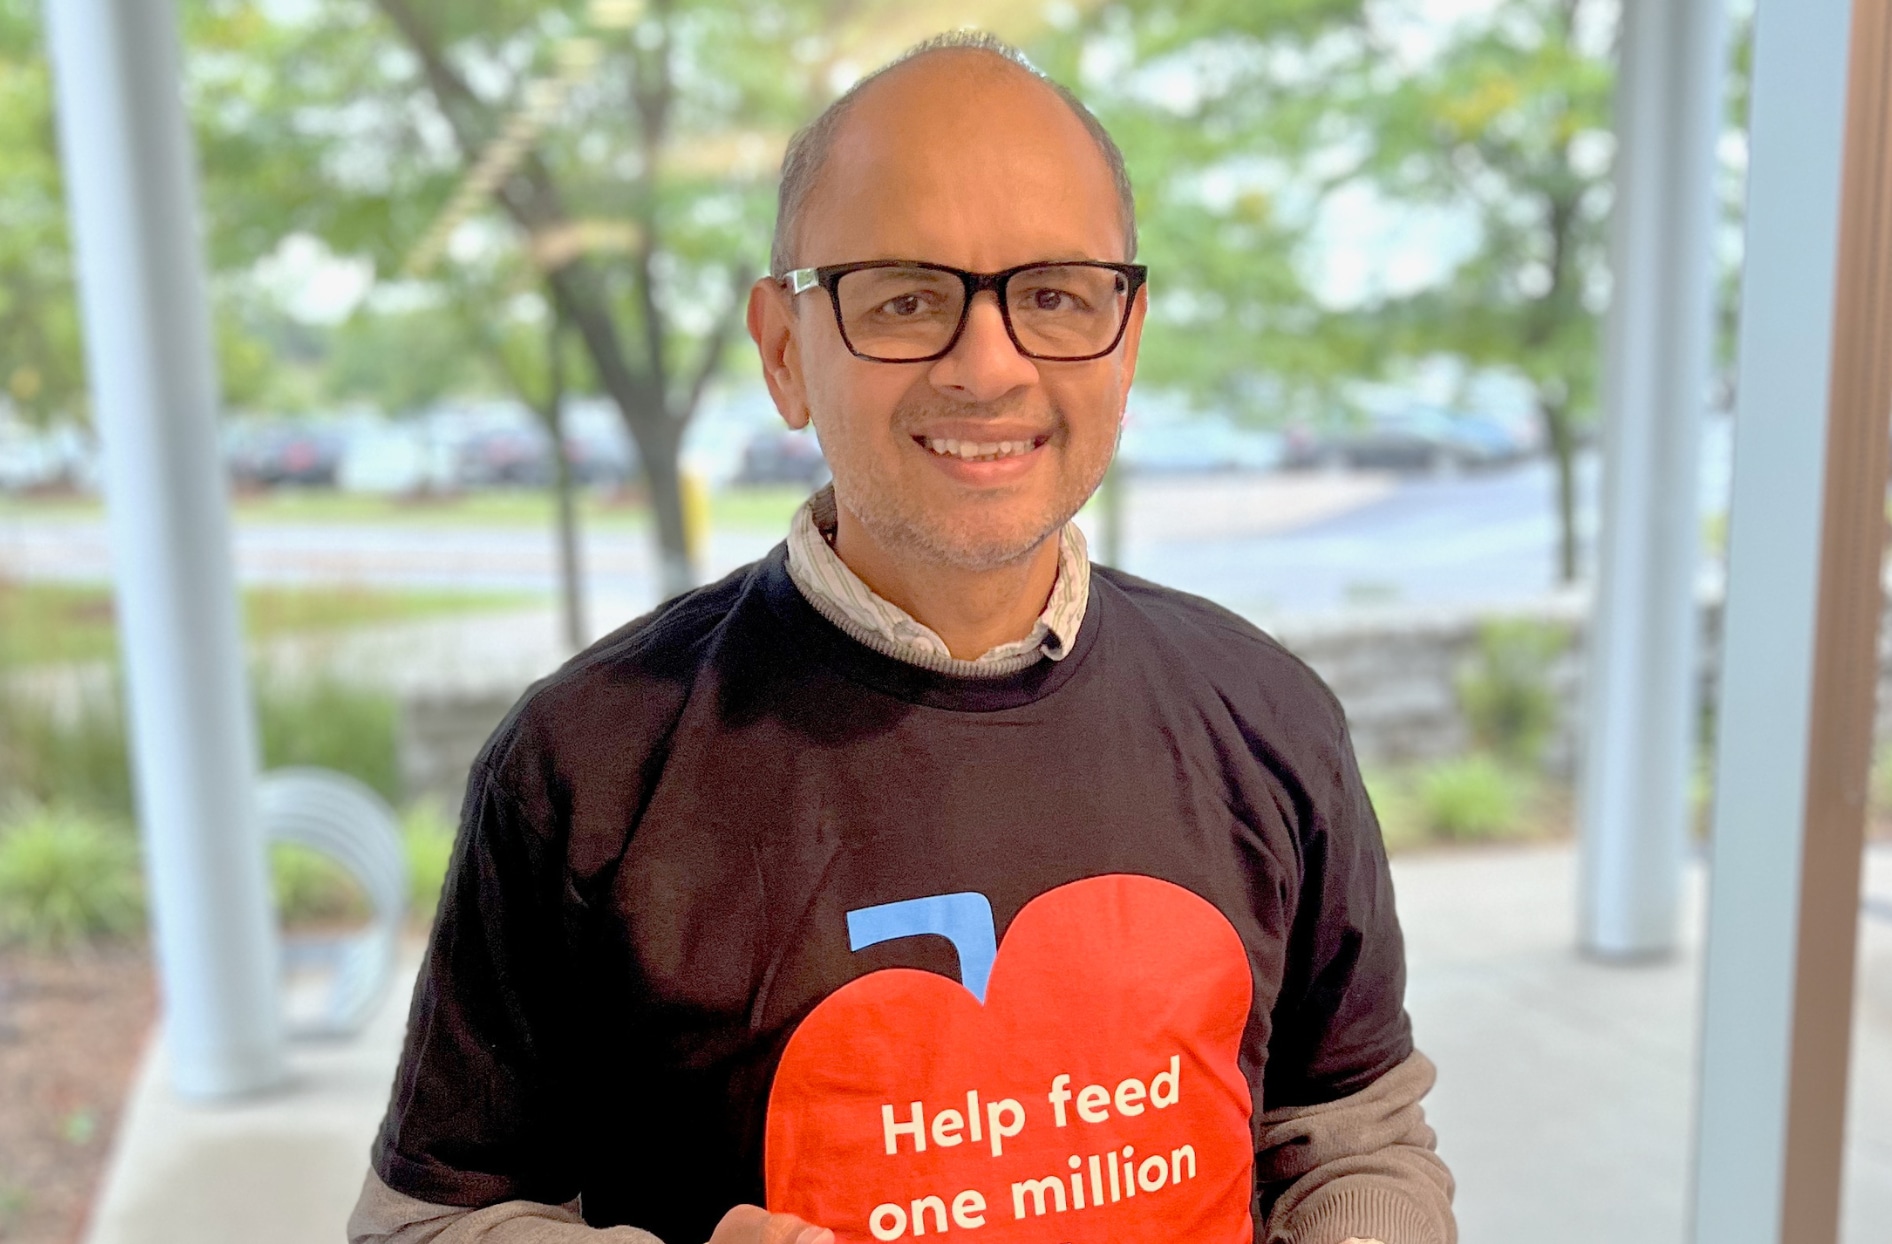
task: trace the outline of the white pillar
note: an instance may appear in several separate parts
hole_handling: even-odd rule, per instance
[[[1708,943],[1705,972],[1693,1238],[1701,1244],[1772,1244],[1783,1239],[1815,1239],[1784,1226],[1800,903],[1823,528],[1823,505],[1838,268],[1850,7],[1846,0],[1758,0],[1750,120],[1750,160],[1731,513],[1729,579],[1722,656]],[[1856,902],[1856,894],[1829,896],[1832,902]]]
[[[1726,0],[1639,0],[1624,7],[1617,107],[1612,263],[1614,290],[1606,334],[1603,500],[1597,592],[1586,657],[1587,697],[1581,790],[1581,942],[1587,953],[1630,960],[1666,954],[1676,945],[1698,695],[1699,438],[1711,367],[1716,279],[1712,243],[1717,224],[1716,153],[1725,102]]]
[[[242,662],[226,503],[215,425],[218,400],[198,222],[193,151],[180,94],[178,16],[169,0],[47,0],[45,11],[95,419],[101,438],[139,812],[173,1083],[186,1096],[217,1097],[255,1091],[280,1081],[283,1069],[275,936],[255,807],[256,745]]]

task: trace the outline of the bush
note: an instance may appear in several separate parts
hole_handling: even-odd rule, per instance
[[[0,694],[0,794],[129,820],[134,812],[124,716],[118,695],[96,695],[85,700],[75,713],[60,713],[31,696]],[[257,726],[264,769],[311,764],[354,776],[394,803],[400,798],[397,752],[397,707],[393,696],[326,677],[289,681],[253,675]]]
[[[1559,705],[1549,679],[1550,668],[1570,643],[1566,628],[1529,620],[1490,621],[1481,627],[1472,663],[1458,681],[1459,702],[1476,745],[1519,767],[1536,767],[1542,760],[1545,745],[1557,722]]]
[[[401,799],[397,754],[397,704],[391,695],[350,684],[328,675],[290,681],[270,677],[259,671],[253,674],[259,738],[265,769],[302,765],[323,767],[355,777],[395,804]]]
[[[1466,841],[1518,836],[1529,829],[1523,821],[1525,799],[1520,780],[1490,755],[1480,753],[1437,763],[1419,773],[1414,792],[1420,820],[1427,833],[1449,840]]]
[[[429,921],[436,907],[449,865],[456,834],[455,825],[436,803],[423,800],[412,805],[403,816],[401,831],[409,871],[411,911],[416,919]]]
[[[0,678],[0,795],[44,806],[53,805],[128,822],[133,814],[133,799],[127,755],[124,717],[117,694],[88,695],[72,712],[60,713],[37,698],[8,691]]]
[[[1878,746],[1874,754],[1870,777],[1869,804],[1871,813],[1879,817],[1892,816],[1892,740]]]
[[[268,847],[271,876],[277,915],[284,925],[360,922],[370,915],[367,900],[359,885],[345,869],[323,854],[296,843],[274,842]]]
[[[1391,852],[1421,844],[1428,838],[1428,832],[1416,810],[1410,781],[1403,772],[1371,770],[1363,773],[1363,779],[1387,850]]]
[[[129,834],[71,810],[29,809],[17,814],[0,834],[0,939],[44,949],[67,949],[97,938],[127,936],[137,931],[143,923],[142,889],[136,848]]]

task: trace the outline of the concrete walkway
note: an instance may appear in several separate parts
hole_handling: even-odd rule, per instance
[[[1684,1240],[1698,995],[1698,937],[1672,962],[1634,967],[1604,966],[1573,953],[1575,862],[1568,846],[1458,850],[1402,857],[1394,867],[1411,968],[1409,1000],[1419,1044],[1442,1068],[1429,1108],[1460,1186],[1461,1237],[1469,1244],[1680,1244]],[[138,1079],[88,1240],[93,1244],[337,1244],[364,1171],[367,1149],[382,1112],[405,1017],[405,988],[396,990],[364,1036],[346,1044],[297,1046],[291,1090],[253,1103],[210,1109],[178,1104],[163,1083],[161,1049],[154,1046]],[[1846,1243],[1878,1244],[1892,1218],[1892,920],[1878,914],[1863,921],[1847,1184]],[[1870,852],[1867,888],[1877,911],[1892,903],[1892,848]],[[1691,895],[1690,928],[1700,926],[1700,875]]]

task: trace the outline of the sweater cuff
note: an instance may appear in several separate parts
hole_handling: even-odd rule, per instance
[[[1338,1244],[1351,1238],[1379,1240],[1382,1244],[1450,1244],[1441,1230],[1437,1216],[1387,1188],[1343,1181],[1319,1193],[1297,1209],[1287,1232],[1273,1237],[1280,1244]]]

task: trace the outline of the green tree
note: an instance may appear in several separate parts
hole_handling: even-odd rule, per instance
[[[1329,103],[1359,128],[1363,155],[1353,173],[1333,185],[1365,185],[1399,205],[1442,209],[1459,217],[1470,240],[1463,253],[1422,289],[1377,299],[1350,316],[1357,339],[1376,344],[1387,364],[1449,354],[1476,367],[1509,370],[1526,380],[1556,465],[1560,577],[1572,581],[1578,572],[1573,461],[1585,426],[1593,419],[1599,367],[1598,320],[1607,295],[1607,229],[1615,9],[1601,0],[1503,0],[1452,33],[1445,45],[1403,74],[1387,69],[1407,58],[1370,24],[1366,54],[1352,72],[1336,81]]]
[[[684,430],[738,336],[746,285],[764,266],[778,144],[817,92],[808,67],[781,55],[781,47],[818,26],[819,5],[760,10],[735,3],[551,4],[509,0],[339,0],[298,21],[267,22],[257,4],[207,5],[203,46],[244,42],[242,54],[205,54],[192,77],[208,165],[243,168],[244,176],[213,185],[208,196],[224,262],[252,262],[295,231],[316,234],[339,254],[366,256],[383,282],[434,282],[436,295],[454,296],[439,280],[439,267],[509,252],[535,261],[588,363],[587,373],[620,410],[645,472],[668,592],[689,583],[677,458]],[[513,144],[513,157],[455,206],[455,193],[500,142]],[[444,253],[437,245],[442,212],[464,214]]]
[[[54,133],[49,69],[40,53],[36,0],[0,0],[0,407],[10,405],[32,423],[78,412],[84,388],[77,320]]]
[[[39,0],[0,0],[0,400],[36,424],[88,417],[82,343],[57,144],[51,70],[43,48]],[[262,304],[244,281],[230,278],[227,266],[211,286],[215,336],[225,405],[239,407],[265,404],[281,396],[281,362],[295,360],[300,330],[273,307]],[[193,48],[224,64],[249,52],[260,65],[266,57],[255,47],[264,25],[232,19],[212,5],[197,4],[187,10]],[[255,166],[213,158],[207,162],[221,180],[244,179]],[[211,229],[213,273],[229,249],[217,247],[220,231]]]
[[[1335,140],[1327,99],[1331,69],[1356,65],[1364,45],[1362,0],[1119,0],[1081,15],[1075,7],[1025,45],[1037,64],[1078,91],[1120,143],[1137,194],[1141,259],[1152,267],[1150,311],[1139,368],[1139,383],[1186,393],[1196,402],[1262,424],[1317,413],[1335,382],[1360,365],[1345,322],[1327,313],[1310,293],[1299,258],[1318,203],[1317,152]]]

